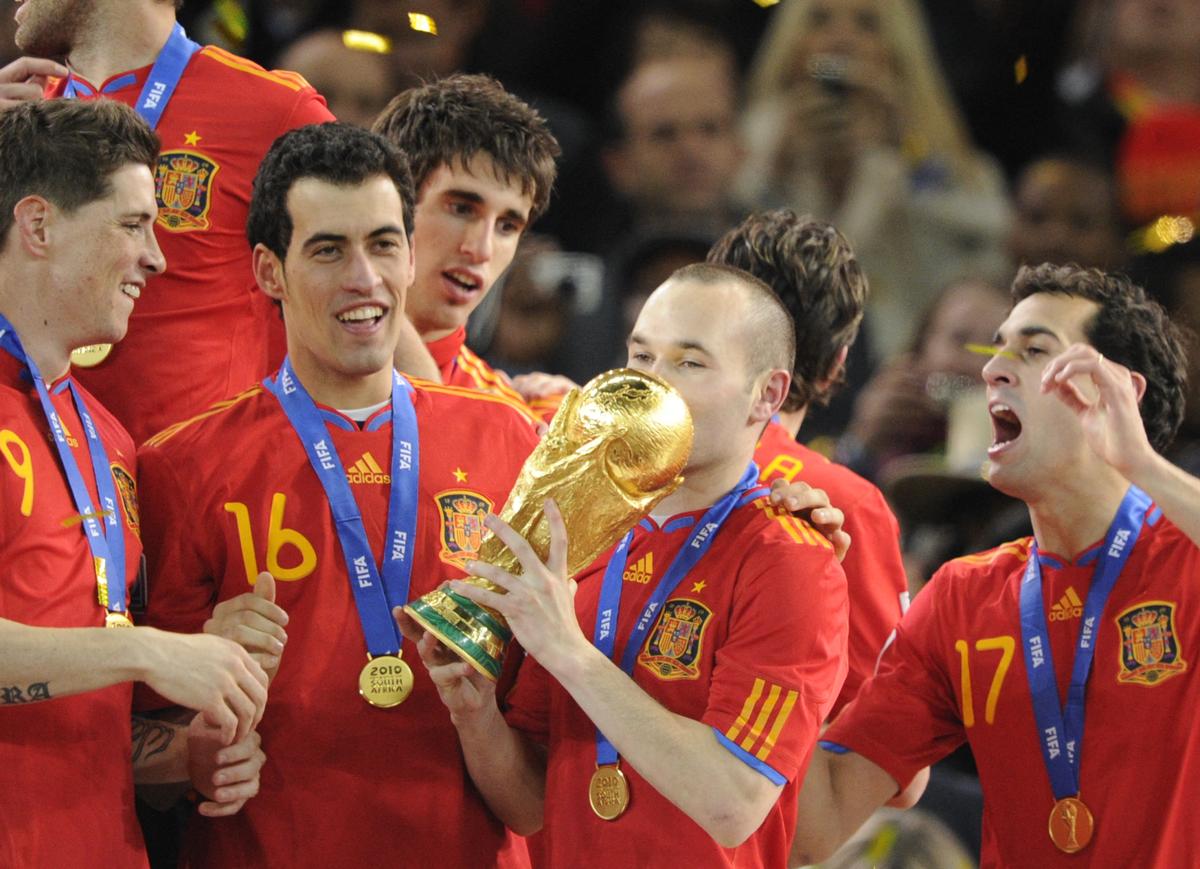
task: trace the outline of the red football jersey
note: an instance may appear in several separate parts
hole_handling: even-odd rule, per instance
[[[131,757],[131,684],[125,683],[104,689],[25,705],[21,699],[55,687],[5,686],[0,717],[0,866],[145,866],[147,861],[135,812]],[[35,388],[12,356],[0,352],[0,592],[0,617],[25,624],[49,627],[103,627],[106,611],[99,603],[91,552]],[[116,420],[89,394],[86,404],[105,446],[122,509],[128,584],[136,576],[141,557],[135,484],[136,464],[132,440]],[[51,396],[94,504],[99,504],[86,437],[65,377],[51,385]]]
[[[317,92],[295,73],[271,72],[212,45],[194,53],[156,129],[162,141],[155,179],[159,209],[157,235],[168,265],[165,274],[151,278],[130,319],[128,334],[96,368],[75,368],[75,376],[92,390],[140,443],[152,434],[260,381],[282,358],[282,341],[268,340],[283,333],[278,311],[256,288],[245,230],[253,178],[266,151],[280,134],[298,126],[334,120]],[[96,99],[96,93],[134,105],[149,72],[149,65],[82,90]],[[67,83],[65,79],[52,81],[47,96],[60,96]],[[276,358],[270,359],[269,345],[275,348]]]
[[[167,629],[198,631],[216,603],[246,592],[261,568],[277,578],[277,602],[289,613],[288,644],[259,730],[268,759],[261,776],[261,791],[235,818],[192,820],[187,847],[191,865],[296,865],[329,866],[408,865],[491,866],[505,840],[505,830],[470,784],[453,725],[411,643],[404,643],[403,655],[413,669],[416,687],[405,703],[392,709],[371,708],[358,694],[358,674],[367,661],[366,645],[326,495],[276,397],[258,386],[188,422],[173,427],[143,445],[140,460],[144,476],[147,553],[150,574],[148,622]],[[464,575],[462,567],[478,548],[485,512],[498,512],[536,439],[522,415],[503,399],[451,387],[419,383],[414,394],[419,430],[420,505],[410,599],[437,587],[445,578]],[[382,552],[390,491],[391,413],[385,408],[360,427],[334,411],[323,412],[375,552]]]
[[[780,478],[790,482],[799,480],[827,492],[831,503],[845,513],[844,530],[850,534],[852,542],[842,565],[846,575],[850,607],[849,640],[849,671],[832,713],[836,715],[856,694],[863,682],[873,674],[881,652],[908,604],[907,580],[899,544],[898,522],[879,489],[867,480],[796,441],[782,424],[772,422],[767,427],[756,449],[755,460],[759,467],[761,481],[768,483]]]
[[[549,747],[542,846],[548,866],[580,866],[581,855],[602,855],[605,866],[650,866],[669,853],[689,866],[783,866],[793,837],[797,790],[819,731],[845,676],[847,600],[845,578],[828,542],[804,522],[774,507],[762,496],[734,509],[706,554],[665,603],[635,662],[633,677],[638,686],[671,711],[713,726],[715,739],[750,766],[783,786],[781,797],[757,832],[737,849],[722,849],[694,822],[648,784],[628,763],[621,763],[632,793],[629,809],[615,821],[600,820],[588,806],[588,783],[596,767],[595,727],[566,691],[528,656],[509,699],[508,721]],[[616,631],[615,656],[618,661],[641,611],[704,511],[673,516],[660,527],[644,519],[629,548]],[[606,557],[580,575],[575,609],[587,635],[593,634]]]
[[[502,396],[521,406],[534,424],[541,418],[531,410],[523,399],[510,384],[504,374],[495,370],[466,346],[466,329],[463,325],[448,336],[425,344],[440,371],[443,383]],[[548,422],[557,408],[557,404],[544,420]]]
[[[1195,676],[1200,632],[1200,550],[1157,510],[1151,513],[1098,622],[1094,660],[1088,684],[1079,795],[1095,817],[1094,840],[1074,857],[1057,850],[1047,834],[1054,798],[1038,739],[1021,640],[1019,588],[1032,542],[1027,538],[947,563],[915,599],[874,676],[834,723],[824,738],[865,755],[902,783],[967,740],[977,763],[984,796],[983,865],[1013,867],[1126,866],[1193,867],[1200,864],[1200,842],[1195,831],[1195,806],[1200,803],[1200,751],[1190,723],[1200,711],[1200,689]],[[1040,555],[1051,650],[1062,702],[1066,694],[1082,612],[1100,547],[1095,545],[1072,563],[1048,554]]]

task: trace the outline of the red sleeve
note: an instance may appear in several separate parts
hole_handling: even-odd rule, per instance
[[[917,772],[942,758],[963,743],[965,736],[952,675],[946,671],[946,661],[935,651],[945,645],[941,637],[950,608],[938,605],[950,583],[943,568],[917,597],[897,628],[895,639],[882,656],[878,673],[864,684],[856,699],[844,709],[823,736],[823,742],[834,743],[860,754],[887,771],[903,789]]]
[[[551,685],[549,673],[531,656],[525,654],[514,687],[507,697],[505,717],[508,724],[543,746],[549,742],[549,693]]]
[[[708,705],[701,720],[714,728],[722,745],[739,758],[780,785],[803,774],[820,729],[844,680],[848,612],[845,575],[829,548],[821,545],[766,541],[754,547],[740,579],[725,640],[716,652]],[[780,521],[799,522],[789,515]]]
[[[317,91],[309,86],[299,91],[299,96],[290,113],[286,119],[281,133],[293,129],[310,124],[319,124],[337,120],[328,109],[324,96],[320,95]]]
[[[907,579],[899,544],[899,527],[896,519],[879,489],[872,487],[866,496],[845,510],[845,531],[851,535],[852,543],[842,564],[847,577],[850,604],[849,669],[844,686],[835,703],[832,715],[836,715],[858,692],[863,683],[874,673],[885,643],[903,615],[908,598]]]

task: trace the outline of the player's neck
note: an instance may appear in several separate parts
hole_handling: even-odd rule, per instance
[[[781,425],[788,431],[794,440],[797,436],[807,413],[807,405],[803,408],[789,412],[780,411],[778,415]]]
[[[388,367],[364,376],[346,376],[332,370],[315,359],[301,353],[293,353],[289,347],[289,360],[297,377],[315,403],[336,409],[361,408],[372,406],[386,401],[390,398],[392,386],[392,369]]]
[[[427,344],[433,343],[449,336],[458,330],[459,326],[450,328],[422,330],[418,329],[421,339]]]
[[[79,27],[76,41],[67,58],[68,66],[81,77],[96,85],[115,75],[153,63],[166,42],[176,21],[174,4],[168,0],[136,0],[131,3],[121,3],[119,8],[98,8],[87,24]]]
[[[654,510],[656,515],[674,515],[703,509],[713,505],[739,482],[753,454],[748,453],[745,457],[699,468],[686,468],[683,472],[684,481],[676,491],[662,501]]]
[[[13,296],[9,291],[14,285],[11,281],[0,285],[0,311],[15,329],[27,354],[31,357],[45,381],[52,382],[68,372],[71,343],[58,334],[55,328],[56,319],[37,309],[30,301],[28,296]],[[26,284],[23,288],[27,294],[30,285]]]
[[[1105,467],[1093,474],[1076,476],[1077,484],[1066,480],[1035,500],[1027,501],[1037,544],[1040,550],[1072,559],[1105,535],[1129,485],[1128,481],[1110,468]]]

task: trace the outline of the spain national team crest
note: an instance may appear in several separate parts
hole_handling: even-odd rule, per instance
[[[1175,604],[1162,601],[1152,601],[1139,604],[1126,610],[1116,619],[1121,636],[1121,668],[1117,680],[1122,683],[1132,682],[1148,686],[1155,685],[1186,670],[1187,665],[1182,656],[1174,625]]]
[[[160,208],[157,223],[171,232],[187,232],[207,229],[210,224],[208,218],[214,179],[220,167],[211,160],[198,152],[187,150],[163,151],[158,158],[155,178],[156,196]]]
[[[116,463],[112,463],[110,467],[121,503],[122,511],[129,527],[134,534],[140,534],[140,526],[136,488],[135,482],[131,474],[123,467]]]
[[[665,602],[659,620],[646,646],[638,655],[638,662],[663,680],[693,680],[699,677],[700,669],[696,662],[700,654],[702,636],[712,612],[704,604],[686,599],[678,599]]]
[[[435,495],[441,521],[441,537],[442,547],[439,556],[443,562],[454,565],[464,570],[466,562],[475,558],[483,539],[485,528],[483,520],[493,507],[493,502],[479,494],[464,490],[449,490]]]

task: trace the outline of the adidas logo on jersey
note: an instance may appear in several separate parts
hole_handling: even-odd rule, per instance
[[[627,568],[623,574],[624,581],[642,584],[647,584],[651,581],[653,572],[653,562],[652,553],[647,553],[632,566]]]
[[[368,451],[356,462],[347,473],[348,482],[352,484],[390,484],[391,480],[390,474],[384,472],[370,452]]]
[[[1068,587],[1066,592],[1059,601],[1051,606],[1049,616],[1049,621],[1063,621],[1075,618],[1079,618],[1082,614],[1082,602],[1073,587]]]

